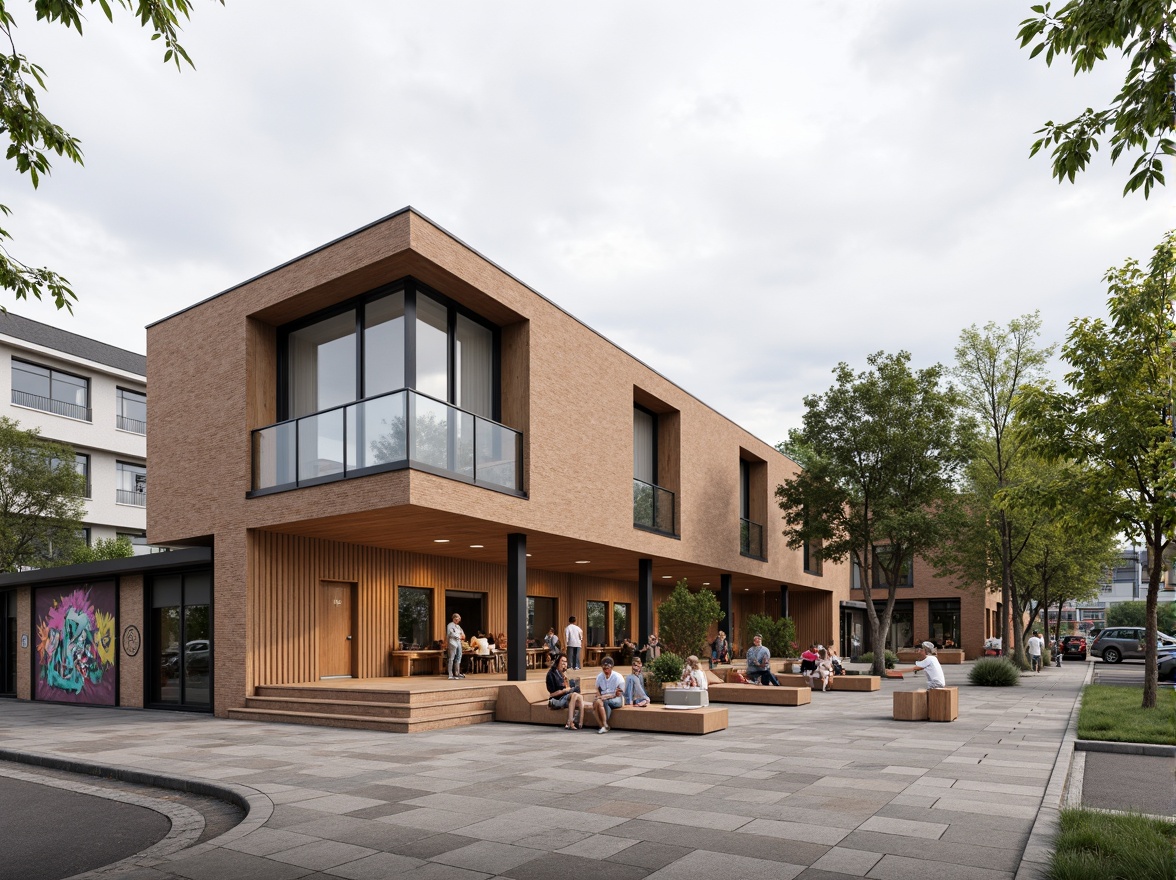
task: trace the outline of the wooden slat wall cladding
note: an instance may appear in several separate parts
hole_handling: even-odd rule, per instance
[[[391,676],[390,651],[397,638],[397,586],[421,587],[434,589],[433,639],[444,638],[444,590],[449,589],[487,593],[487,618],[496,633],[506,629],[505,567],[475,562],[258,531],[249,533],[248,552],[250,650],[255,680],[247,683],[247,687],[317,680],[319,651],[317,624],[318,593],[324,580],[355,583],[359,622],[356,675],[361,678]],[[583,626],[588,600],[631,603],[634,623],[637,615],[635,583],[529,569],[527,591],[530,596],[555,597],[558,621],[575,614]],[[667,590],[655,590],[655,602],[669,594]]]
[[[836,644],[836,634],[832,628],[838,626],[838,622],[834,619],[831,593],[812,592],[789,593],[789,612],[796,626],[798,643],[804,647],[813,642],[821,644]]]

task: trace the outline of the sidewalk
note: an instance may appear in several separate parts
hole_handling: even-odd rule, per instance
[[[890,692],[919,687],[919,681],[884,682],[881,693],[814,693],[810,707],[730,706],[730,729],[704,737],[678,737],[613,731],[604,736],[555,728],[491,723],[429,734],[404,735],[232,721],[176,713],[91,709],[24,703],[0,703],[0,751],[135,770],[165,778],[203,781],[249,802],[249,816],[230,833],[176,853],[146,855],[107,877],[283,880],[287,878],[549,878],[589,873],[597,880],[735,877],[813,880],[934,876],[940,880],[1009,880],[1032,877],[1052,811],[1059,803],[1072,748],[1071,717],[1088,665],[1075,664],[1023,677],[1021,688],[960,688],[960,719],[950,724],[893,722]],[[963,685],[969,666],[945,667],[949,685]],[[1039,812],[1045,817],[1026,852]]]

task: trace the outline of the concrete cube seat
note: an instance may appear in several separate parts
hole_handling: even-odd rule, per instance
[[[913,691],[894,691],[893,696],[893,719],[900,721],[923,721],[928,720],[928,693],[925,688]]]
[[[711,684],[709,690],[711,703],[738,703],[763,705],[796,706],[811,704],[811,690],[808,686],[800,687],[783,686],[779,687],[731,683],[729,684]]]

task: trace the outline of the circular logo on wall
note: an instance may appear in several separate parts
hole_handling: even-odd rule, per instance
[[[141,642],[141,638],[139,630],[133,625],[129,625],[124,631],[122,637],[122,641],[124,653],[129,657],[135,657],[140,650]]]

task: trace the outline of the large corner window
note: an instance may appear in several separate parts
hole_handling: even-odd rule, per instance
[[[89,379],[29,362],[12,358],[12,401],[14,405],[26,407],[84,421],[92,421]]]
[[[116,427],[120,430],[146,435],[147,404],[147,398],[145,393],[119,387],[116,396]]]
[[[499,489],[521,493],[521,434],[495,422],[498,415],[498,330],[444,298],[408,280],[281,329],[279,338],[282,413],[286,421],[254,432],[254,491],[288,488],[404,467],[413,467]]]
[[[636,404],[633,410],[633,521],[637,527],[672,535],[674,531],[675,513],[674,507],[675,499],[674,493],[658,484],[658,442],[659,420],[657,414]]]

